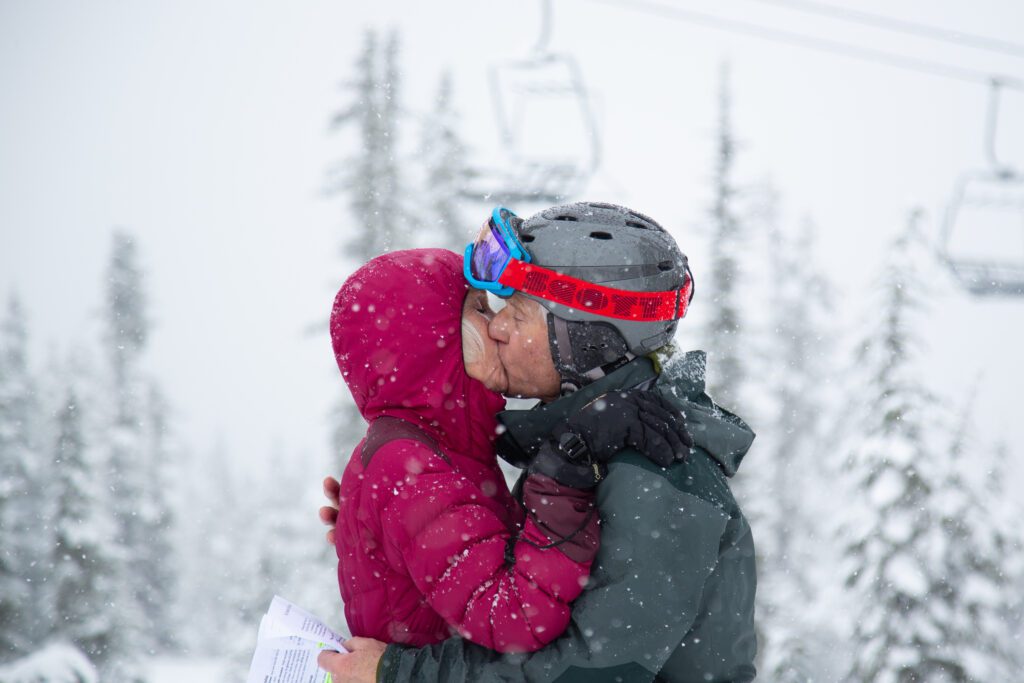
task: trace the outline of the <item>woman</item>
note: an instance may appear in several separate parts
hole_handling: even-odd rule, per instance
[[[339,515],[334,536],[339,560],[338,575],[348,623],[354,635],[417,646],[438,642],[456,633],[479,644],[503,652],[537,650],[562,633],[569,621],[568,603],[580,594],[599,542],[592,492],[569,488],[541,474],[531,474],[524,482],[521,505],[508,491],[492,448],[498,424],[494,414],[503,408],[504,373],[486,329],[490,315],[483,292],[467,291],[459,257],[445,250],[425,249],[391,253],[374,259],[349,278],[337,295],[331,318],[331,335],[337,362],[360,411],[370,425],[367,437],[355,448],[341,482]]]

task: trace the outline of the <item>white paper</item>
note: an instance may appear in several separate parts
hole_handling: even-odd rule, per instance
[[[323,650],[347,651],[342,645],[343,637],[329,628],[314,616],[279,596],[275,596],[266,615],[262,618],[258,632],[257,643],[246,683],[331,683],[331,675],[317,667],[317,654]]]

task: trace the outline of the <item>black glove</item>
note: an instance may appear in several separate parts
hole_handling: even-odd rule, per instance
[[[624,448],[634,448],[659,466],[666,467],[687,457],[694,442],[686,428],[684,415],[670,402],[654,390],[627,390],[604,394],[587,404],[556,429],[554,437],[542,446],[530,469],[547,475],[568,486],[585,489],[593,486],[607,474],[606,462]]]
[[[686,428],[684,415],[671,403],[654,390],[632,390],[623,392],[616,391],[600,396],[569,417],[564,426],[564,430],[578,435],[585,444],[592,460],[606,463],[613,455],[626,448],[634,448],[661,467],[666,467],[677,460],[685,460],[694,442]]]

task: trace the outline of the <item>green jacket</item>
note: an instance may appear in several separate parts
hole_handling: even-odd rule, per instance
[[[664,395],[675,399],[684,411],[696,446],[688,459],[664,470],[630,449],[612,459],[606,479],[598,487],[597,500],[601,516],[601,544],[586,591],[574,604],[569,629],[544,649],[528,654],[502,655],[457,637],[419,649],[388,645],[378,670],[378,681],[458,682],[497,681],[619,682],[668,681],[680,683],[747,682],[754,678],[755,635],[754,628],[755,560],[751,531],[727,484],[755,437],[743,420],[716,406],[704,392],[704,353],[692,351],[672,361],[660,377],[652,360],[640,357],[576,393],[529,411],[506,411],[500,415],[509,437],[526,449],[583,404],[611,390],[655,385]]]

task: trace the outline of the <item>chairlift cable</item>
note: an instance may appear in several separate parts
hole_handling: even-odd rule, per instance
[[[791,31],[769,28],[753,23],[675,7],[669,7],[645,0],[590,0],[598,3],[627,8],[683,22],[701,25],[718,30],[743,34],[771,41],[839,55],[926,74],[970,83],[988,85],[997,80],[1003,87],[1024,92],[1024,80],[1010,76],[1000,75],[914,58],[843,42],[814,37]]]
[[[973,48],[1006,54],[1017,57],[1024,57],[1024,45],[1012,42],[965,32],[885,16],[836,6],[811,0],[749,0],[796,11],[845,21]]]

